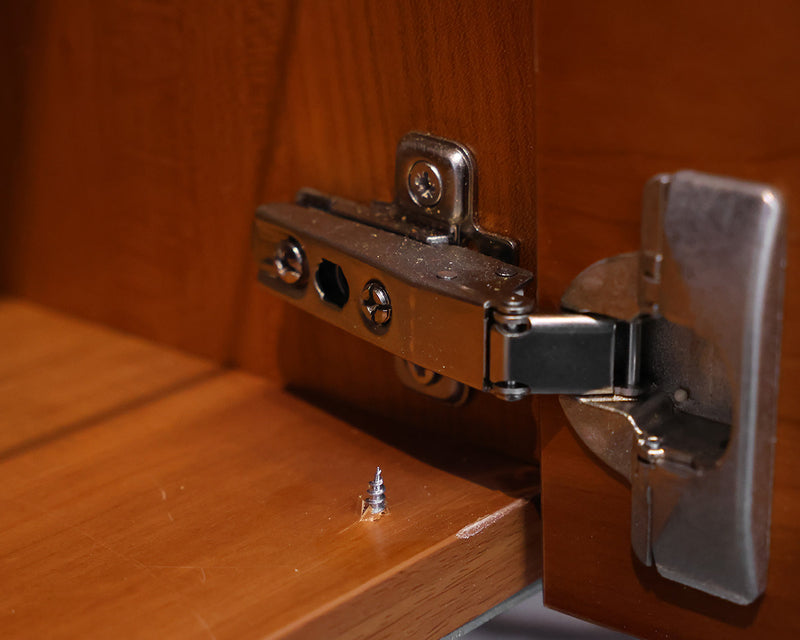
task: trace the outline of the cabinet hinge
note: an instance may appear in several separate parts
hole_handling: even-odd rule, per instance
[[[401,140],[397,154],[394,202],[364,205],[307,189],[301,190],[294,204],[266,204],[256,210],[253,243],[260,281],[299,307],[400,357],[401,380],[425,393],[454,402],[464,401],[468,386],[514,401],[530,394],[561,394],[561,403],[577,435],[604,462],[628,480],[632,487],[632,543],[636,555],[668,578],[738,603],[752,602],[765,588],[785,246],[783,206],[768,186],[688,171],[656,176],[645,186],[641,250],[595,263],[577,276],[562,298],[562,313],[539,313],[535,305],[535,274],[517,266],[518,242],[483,230],[475,222],[476,163],[464,145],[414,132]]]

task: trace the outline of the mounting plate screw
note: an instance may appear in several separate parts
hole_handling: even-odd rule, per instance
[[[437,168],[430,163],[424,160],[420,160],[415,162],[409,171],[408,178],[408,186],[409,194],[414,202],[418,205],[424,207],[431,207],[436,205],[441,198],[442,192],[442,181],[441,176]]]
[[[306,264],[305,255],[299,243],[291,238],[283,239],[278,245],[273,258],[273,262],[277,272],[278,276],[284,283],[292,285],[299,285],[305,274],[306,270]]]
[[[366,500],[366,504],[373,514],[383,513],[386,509],[385,488],[383,481],[381,468],[377,467],[376,473],[374,479],[369,482],[368,496]]]
[[[361,295],[361,312],[368,325],[373,329],[380,329],[387,326],[391,320],[392,312],[392,307],[389,295],[382,283],[376,280],[371,280],[363,287]]]

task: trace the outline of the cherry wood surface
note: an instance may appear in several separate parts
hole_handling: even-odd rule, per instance
[[[284,305],[256,283],[248,239],[254,208],[263,201],[290,201],[299,187],[309,186],[361,201],[392,198],[395,145],[406,131],[423,130],[460,140],[476,153],[480,175],[479,219],[487,228],[522,238],[522,263],[532,268],[535,259],[534,8],[531,2],[487,3],[479,0],[380,4],[364,0],[243,1],[234,3],[132,0],[38,0],[29,7],[9,7],[3,28],[8,94],[1,103],[4,133],[13,156],[0,221],[0,282],[12,293],[279,380],[292,387],[396,416],[402,410],[410,422],[467,438],[529,460],[535,459],[538,439],[529,401],[510,405],[489,397],[478,398],[465,409],[452,409],[404,388],[395,377],[391,357]]]
[[[184,386],[190,386],[217,370],[210,362],[103,327],[68,317],[28,302],[0,297],[0,461],[24,450],[32,449],[64,433],[154,399]]]
[[[7,450],[0,462],[0,625],[4,637],[320,638],[442,637],[541,576],[540,516],[529,498],[538,492],[537,468],[456,443],[389,429],[376,438],[362,428],[376,419],[339,406],[316,407],[263,380],[247,374],[215,369],[181,388],[164,386],[164,392],[110,411],[101,393],[75,403],[72,426],[30,446]],[[32,395],[38,371],[40,399],[85,391],[72,380],[103,380],[103,393],[119,398],[141,383],[143,341],[9,301],[0,306],[0,328],[17,338],[12,371],[3,367],[2,381],[19,381],[20,394],[3,393],[3,438],[37,401]],[[389,513],[374,522],[360,522],[361,500],[378,463],[384,467]],[[55,344],[70,345],[87,355],[68,358],[53,350],[60,379],[54,379],[43,362],[49,353],[39,345],[45,328]],[[189,368],[170,349],[150,345],[148,354],[156,369],[172,361],[175,372]],[[55,401],[50,415],[41,401],[30,421],[67,423],[70,415]]]
[[[796,638],[800,633],[797,588],[800,571],[800,489],[795,462],[800,451],[800,339],[800,221],[796,209],[800,196],[800,47],[796,36],[800,27],[800,6],[792,2],[722,2],[606,3],[540,2],[537,17],[539,73],[537,89],[540,299],[545,307],[554,307],[569,281],[592,261],[639,247],[640,190],[648,177],[658,172],[689,168],[767,182],[782,190],[789,215],[787,273],[769,575],[766,596],[750,607],[739,607],[669,582],[639,565],[630,551],[630,490],[578,443],[554,398],[541,403],[545,595],[547,605],[647,638],[699,638],[722,637]]]
[[[131,0],[41,0],[0,4],[4,87],[9,88],[0,102],[9,172],[2,178],[9,187],[0,194],[0,281],[9,292],[220,361],[228,361],[243,298],[250,226],[258,178],[267,171],[272,148],[270,123],[280,102],[280,83],[293,3],[249,0],[234,3]]]

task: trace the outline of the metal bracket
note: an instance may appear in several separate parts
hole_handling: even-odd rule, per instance
[[[653,178],[645,189],[641,251],[597,263],[578,276],[562,299],[563,308],[583,313],[598,313],[628,321],[635,359],[630,360],[624,387],[604,397],[561,397],[561,403],[574,429],[590,450],[632,483],[632,546],[638,558],[667,578],[740,604],[749,604],[765,590],[768,559],[770,512],[785,246],[781,199],[767,186],[687,171]]]
[[[407,216],[422,225],[441,229],[447,236],[448,243],[475,249],[479,252],[513,264],[518,263],[518,244],[516,240],[482,230],[475,219],[477,207],[477,178],[474,157],[466,147],[456,142],[420,133],[411,132],[402,138],[397,148],[395,173],[396,205],[402,216]]]
[[[536,313],[532,273],[515,266],[517,243],[481,230],[475,223],[475,166],[471,154],[458,143],[411,133],[398,145],[395,202],[364,205],[305,189],[294,204],[269,204],[257,209],[253,237],[260,281],[303,309],[404,359],[397,371],[406,384],[435,397],[463,403],[467,387],[489,391],[511,401],[536,393],[557,393],[576,432],[598,456],[632,483],[632,541],[637,557],[671,579],[741,604],[753,601],[765,588],[782,289],[783,213],[780,201],[767,186],[689,172],[654,177],[645,190],[641,251],[596,263],[577,277],[562,299],[564,314]]]
[[[518,242],[510,238],[488,232],[478,226],[475,215],[477,208],[477,180],[474,157],[467,148],[456,142],[425,134],[413,132],[403,136],[397,147],[395,174],[396,197],[393,203],[375,202],[365,205],[310,189],[301,189],[295,201],[300,206],[311,207],[432,245],[447,244],[468,247],[511,264],[518,263]]]

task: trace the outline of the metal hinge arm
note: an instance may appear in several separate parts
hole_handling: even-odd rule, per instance
[[[528,394],[564,394],[612,393],[615,386],[615,365],[619,357],[617,334],[617,322],[610,318],[572,313],[552,315],[536,314],[516,318],[497,312],[488,339],[489,361],[489,378],[494,393],[507,399],[515,399]]]
[[[509,401],[537,393],[609,393],[614,387],[615,362],[619,357],[617,321],[581,313],[550,315],[529,313],[535,301],[523,291],[533,278],[531,273],[482,254],[454,245],[431,245],[308,206],[273,204],[258,208],[253,234],[254,252],[261,265],[259,279],[298,306],[421,367],[481,390],[490,391]],[[390,321],[379,326],[365,319],[363,294],[374,281],[382,284],[391,303]],[[289,281],[279,273],[282,257],[274,257],[292,246],[303,261]],[[321,268],[330,268],[337,277],[331,280]],[[360,298],[348,305],[351,296]]]

